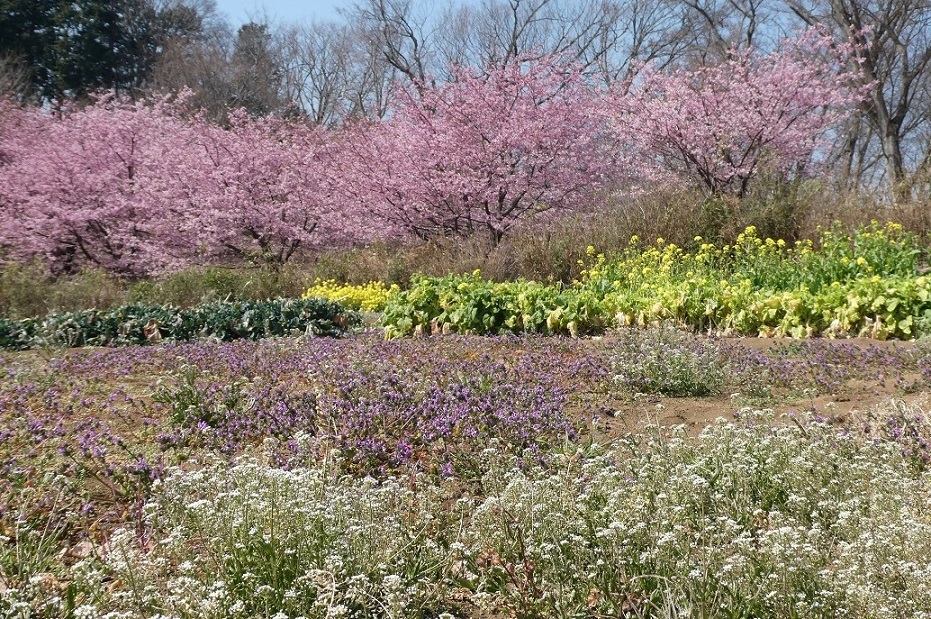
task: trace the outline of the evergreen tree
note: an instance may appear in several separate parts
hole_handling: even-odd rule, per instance
[[[52,68],[49,62],[51,49],[55,40],[55,19],[63,3],[59,0],[0,0],[0,56],[25,67],[28,71],[33,92],[45,94],[52,79]]]
[[[0,0],[0,58],[9,58],[28,68],[33,89],[44,100],[80,99],[97,90],[111,89],[120,94],[135,96],[143,92],[168,41],[174,38],[196,36],[202,28],[204,16],[196,5],[179,0],[170,1],[150,0]]]

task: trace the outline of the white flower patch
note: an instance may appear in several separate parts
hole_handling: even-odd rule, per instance
[[[290,619],[457,617],[475,611],[490,616],[793,616],[801,618],[931,619],[931,474],[911,467],[896,444],[861,440],[823,424],[777,427],[770,414],[744,412],[745,423],[716,423],[695,439],[681,430],[626,439],[612,448],[595,446],[553,455],[546,465],[516,466],[495,446],[485,452],[490,466],[481,481],[482,498],[463,498],[425,478],[379,480],[337,475],[332,466],[284,471],[247,459],[231,467],[221,461],[194,472],[175,472],[166,479],[145,511],[152,542],[140,544],[135,533],[121,532],[110,539],[103,566],[91,560],[74,567],[88,581],[115,583],[96,606],[81,607],[86,617],[213,618],[286,617]],[[4,592],[10,609],[26,596]]]
[[[157,585],[149,594],[142,589],[122,598],[122,604],[150,608],[152,612],[174,617],[341,617],[372,616],[401,618],[416,615],[435,602],[439,588],[422,586],[419,580],[438,581],[447,564],[450,542],[437,543],[451,512],[440,510],[441,492],[433,489],[415,493],[394,480],[334,478],[317,469],[283,470],[265,466],[254,460],[245,460],[231,467],[221,462],[194,473],[176,472],[166,479],[146,513],[150,525],[159,533],[158,542],[149,553],[137,548],[128,532],[116,535],[107,566],[127,581],[130,576]]]

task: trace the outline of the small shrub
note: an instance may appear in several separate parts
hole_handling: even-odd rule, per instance
[[[195,366],[184,365],[175,374],[173,384],[163,385],[153,394],[153,401],[166,405],[168,410],[167,418],[170,425],[185,429],[198,427],[202,425],[214,428],[232,415],[240,416],[248,413],[254,403],[250,401],[245,388],[247,380],[236,380],[218,389],[215,385],[207,386],[200,383],[201,374]]]
[[[306,286],[306,275],[299,265],[287,265],[278,269],[252,268],[193,267],[160,277],[138,280],[128,291],[128,302],[146,305],[171,305],[181,307],[192,307],[200,304],[218,301],[240,301],[298,297]]]
[[[615,384],[630,395],[639,393],[658,394],[676,397],[695,396],[704,396],[718,393],[728,374],[722,353],[712,342],[691,337],[671,329],[659,329],[628,334],[614,351],[611,361]]]
[[[126,299],[125,282],[101,270],[89,269],[76,274],[59,276],[54,279],[41,264],[35,263],[28,264],[8,263],[0,271],[0,316],[11,318],[25,318],[54,312],[71,311],[93,307],[108,308],[124,303]]]

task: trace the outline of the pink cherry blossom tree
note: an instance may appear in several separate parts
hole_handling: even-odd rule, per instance
[[[11,208],[10,191],[6,186],[10,177],[9,169],[21,156],[24,144],[24,136],[36,133],[36,128],[28,126],[30,122],[34,117],[10,97],[0,97],[0,265],[4,264],[14,250],[12,246],[8,235],[4,235],[3,229],[7,223],[3,217]]]
[[[165,211],[173,198],[158,181],[163,175],[162,164],[180,148],[182,122],[172,113],[172,104],[165,99],[151,103],[125,103],[107,94],[85,109],[66,108],[59,115],[33,108],[4,138],[9,152],[7,163],[0,169],[0,244],[9,247],[14,257],[27,258],[44,255],[55,270],[72,270],[86,263],[119,273],[155,272],[170,265],[174,254],[167,250],[177,240]]]
[[[775,52],[765,55],[753,50],[733,52],[732,57],[716,66],[668,72],[647,68],[616,92],[614,126],[646,176],[662,171],[669,182],[689,182],[703,187],[713,194],[745,194],[752,179],[764,169],[788,175],[811,164],[820,148],[826,146],[830,131],[864,97],[863,89],[854,87],[852,77],[844,68],[851,51],[847,46],[838,46],[822,29],[809,29],[797,39],[783,41]]]
[[[31,117],[24,108],[11,98],[7,97],[0,97],[0,166],[9,165],[16,156],[18,138],[26,134],[21,125]]]
[[[196,149],[189,155],[188,172],[179,176],[177,182],[183,186],[192,203],[190,222],[202,247],[212,259],[252,259],[275,265],[286,263],[299,249],[340,246],[356,239],[355,221],[336,197],[326,169],[332,165],[330,158],[332,137],[324,128],[308,126],[300,122],[269,117],[253,118],[244,112],[232,113],[228,129],[201,121],[196,128]]]
[[[277,266],[289,260],[299,249],[340,245],[362,237],[358,222],[333,195],[329,135],[325,130],[273,117],[254,119],[243,113],[232,113],[230,127],[219,127],[191,114],[177,101],[123,102],[109,95],[86,107],[66,109],[60,116],[36,109],[25,111],[4,107],[0,148],[0,243],[15,258],[45,257],[54,271],[73,271],[88,264],[127,275],[153,274],[198,263],[253,259]]]
[[[617,150],[611,139],[596,88],[591,87],[575,67],[567,66],[557,57],[521,58],[481,73],[463,67],[452,69],[452,82],[438,85],[418,84],[399,91],[388,121],[360,124],[346,137],[339,168],[343,172],[341,190],[350,199],[391,226],[424,237],[439,234],[469,235],[478,232],[488,233],[496,243],[519,220],[554,209],[574,209],[584,205],[615,171]]]

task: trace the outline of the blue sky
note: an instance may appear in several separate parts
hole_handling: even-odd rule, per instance
[[[337,0],[216,0],[217,11],[229,19],[230,23],[235,27],[253,19],[260,21],[266,17],[272,22],[298,22],[311,21],[315,19],[326,20],[338,19],[336,8],[347,6],[349,2]]]

